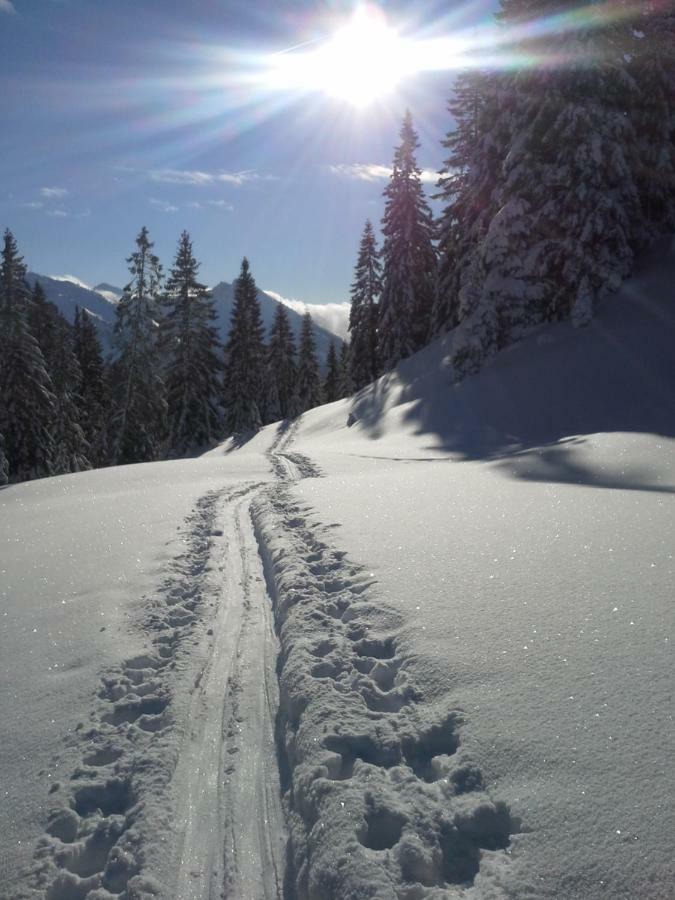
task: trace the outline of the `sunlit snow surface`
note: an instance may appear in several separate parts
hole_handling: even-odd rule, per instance
[[[548,326],[494,360],[481,375],[454,387],[445,362],[450,354],[448,338],[403,365],[356,398],[305,414],[286,448],[311,460],[322,476],[287,483],[288,495],[301,511],[308,507],[337,562],[341,554],[373,583],[365,596],[371,606],[380,603],[394,625],[398,659],[416,692],[416,716],[430,721],[457,710],[462,754],[480,770],[486,789],[520,824],[506,852],[485,855],[473,882],[396,896],[594,900],[595,898],[664,900],[674,895],[672,625],[675,564],[675,265],[665,250],[617,296],[608,298],[596,322],[581,333],[565,325]],[[218,583],[235,605],[253,540],[213,527],[203,501],[249,485],[261,490],[275,479],[265,452],[279,438],[275,425],[234,452],[218,448],[199,460],[120,468],[6,488],[0,492],[0,896],[18,897],[28,882],[21,875],[43,833],[51,785],[66,783],[81,762],[77,725],[91,726],[100,673],[148,651],[155,596],[185,593],[191,577],[175,569],[184,546],[187,522],[224,544],[238,539],[244,568],[228,582],[217,566],[208,571],[208,602],[218,600]],[[181,743],[171,738],[191,724],[190,702],[202,646],[186,644],[172,678],[174,726],[151,744],[159,760],[173,766]],[[165,810],[140,819],[151,869],[177,855]],[[262,508],[258,539],[266,540],[292,566],[298,533],[292,513],[265,519]],[[373,866],[385,866],[396,850],[372,848]]]

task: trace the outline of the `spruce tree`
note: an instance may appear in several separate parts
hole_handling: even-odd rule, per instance
[[[91,468],[89,453],[90,448],[81,424],[82,410],[82,373],[74,350],[72,329],[63,317],[59,314],[53,324],[52,345],[48,361],[55,399],[54,454],[54,469],[56,474],[62,474],[83,471]]]
[[[174,263],[166,282],[163,300],[165,311],[161,326],[161,333],[168,413],[168,446],[171,451],[179,455],[212,443],[220,434],[219,399],[222,389],[219,378],[220,362],[218,356],[219,343],[215,326],[215,313],[212,293],[197,279],[199,266],[194,256],[189,234],[185,230],[180,237]]]
[[[436,254],[432,243],[433,227],[431,212],[425,198],[415,155],[419,142],[413,127],[411,113],[406,112],[400,134],[401,142],[395,152],[392,175],[384,193],[386,200],[384,216],[382,221],[384,237],[382,287],[378,319],[379,353],[384,369],[391,369],[401,360],[422,347],[430,335],[436,288]]]
[[[232,434],[243,434],[258,429],[263,424],[263,394],[265,382],[265,350],[263,338],[264,333],[256,285],[247,259],[243,258],[240,274],[235,284],[235,294],[229,335],[225,351],[225,399],[227,410],[227,433]]]
[[[150,240],[147,228],[143,227],[136,240],[136,249],[127,260],[131,277],[117,306],[114,336],[114,348],[117,355],[113,365],[110,382],[113,389],[113,413],[111,423],[111,454],[115,463],[121,464],[157,460],[162,454],[166,430],[166,401],[158,349],[157,321],[160,317],[159,298],[162,279],[162,268],[158,257],[152,252],[153,244]]]
[[[323,399],[325,403],[329,403],[333,402],[341,397],[340,390],[340,368],[337,353],[335,347],[335,342],[331,339],[327,356],[326,366],[327,370],[323,388]]]
[[[4,235],[0,277],[0,432],[4,437],[11,481],[20,481],[54,474],[54,437],[55,415],[53,385],[46,370],[44,358],[38,343],[30,332],[28,322],[30,303],[30,290],[26,282],[26,269],[12,234],[8,229]]]
[[[109,392],[102,350],[96,327],[87,309],[76,309],[74,329],[74,349],[82,375],[80,393],[80,419],[89,448],[89,457],[93,466],[105,466],[110,460],[107,419],[109,400]]]
[[[624,29],[628,46],[619,47],[619,53],[629,60],[629,70],[637,85],[638,91],[628,113],[637,136],[637,155],[635,175],[642,213],[642,243],[675,229],[675,41],[675,11],[671,5],[649,0],[640,5],[640,13],[629,18]]]
[[[269,337],[267,360],[267,391],[266,420],[270,422],[291,417],[295,414],[293,406],[297,373],[295,343],[286,308],[283,304],[278,303]]]
[[[339,398],[345,398],[351,396],[355,390],[351,375],[351,361],[350,346],[347,342],[343,342],[340,350],[339,367],[339,372],[340,376],[339,383]]]
[[[45,367],[51,379],[54,396],[54,415],[53,438],[54,442],[53,465],[53,474],[64,474],[81,471],[91,468],[90,447],[82,427],[82,375],[74,348],[74,330],[54,304],[47,300],[41,284],[36,282],[33,288],[28,314],[29,328],[39,345],[45,361]]]
[[[377,304],[381,290],[381,269],[374,231],[369,219],[365,225],[360,244],[353,283],[351,289],[351,302],[349,322],[350,339],[350,353],[349,364],[351,380],[357,391],[376,379],[379,373],[377,326],[378,310]]]
[[[322,400],[321,382],[316,352],[316,345],[311,315],[307,312],[303,316],[299,343],[298,364],[295,403],[297,414],[301,414],[321,404]]]

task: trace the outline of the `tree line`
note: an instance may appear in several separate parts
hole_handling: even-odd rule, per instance
[[[182,232],[173,264],[166,277],[144,226],[127,261],[131,277],[116,308],[112,355],[105,359],[95,324],[86,310],[77,309],[73,326],[47,298],[39,282],[31,289],[26,279],[27,271],[11,231],[5,231],[0,270],[0,483],[81,471],[94,467],[149,461],[191,454],[231,435],[244,435],[271,421],[295,417],[314,406],[346,396],[350,389],[346,348],[338,355],[334,343],[330,344],[324,380],[321,376],[311,315],[304,316],[297,350],[286,308],[279,303],[266,344],[257,288],[246,258],[235,286],[230,332],[224,348],[217,335],[213,295],[198,279],[199,267],[188,232]]]
[[[454,124],[443,142],[448,154],[438,181],[439,216],[434,220],[425,197],[415,155],[419,144],[409,112],[404,120],[385,197],[380,251],[370,221],[363,232],[352,286],[350,372],[357,390],[444,332],[453,332],[450,355],[455,378],[477,371],[485,360],[541,323],[570,318],[579,327],[591,320],[597,303],[631,273],[636,256],[660,236],[675,231],[675,15],[671,2],[591,4],[581,10],[578,3],[555,0],[501,0],[498,21],[502,46],[520,65],[496,70],[473,68],[457,76],[449,108]]]

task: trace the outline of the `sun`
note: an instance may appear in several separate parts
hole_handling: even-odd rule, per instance
[[[407,42],[388,24],[383,11],[374,6],[360,6],[354,12],[350,20],[327,41],[315,49],[292,51],[275,55],[271,61],[267,82],[274,87],[316,92],[342,100],[357,108],[363,108],[393,92],[410,68],[410,56]]]

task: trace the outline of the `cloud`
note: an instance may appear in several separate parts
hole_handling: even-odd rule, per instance
[[[259,174],[252,170],[243,171],[231,173],[222,171],[212,172],[197,170],[159,169],[149,172],[150,179],[156,182],[183,185],[192,185],[201,186],[220,183],[225,183],[240,186],[248,182],[260,180],[270,180],[273,176]]]
[[[159,211],[165,213],[173,213],[178,211],[179,207],[172,204],[166,201],[161,200],[152,198],[148,202]]]
[[[316,304],[311,304],[298,300],[285,298],[276,292],[265,290],[264,293],[298,313],[302,315],[306,312],[310,313],[315,323],[341,338],[346,340],[348,336],[348,324],[350,307],[350,303]]]
[[[44,198],[48,200],[61,199],[68,195],[68,189],[57,187],[44,187],[40,189],[40,195]]]
[[[208,205],[222,209],[228,211],[232,211],[235,207],[227,201],[220,199],[215,200],[209,200]]]
[[[27,209],[32,209],[34,210],[41,209],[45,206],[42,202],[38,201],[29,201],[31,202],[26,202],[21,205]]]
[[[354,164],[340,164],[330,165],[329,169],[332,174],[353,179],[371,182],[391,178],[393,168],[379,164],[366,164],[356,163]],[[420,177],[422,182],[427,183],[436,183],[439,177],[436,171],[429,169],[422,169]]]
[[[46,214],[51,217],[61,218],[65,218],[70,216],[69,211],[62,209],[59,208],[47,210]]]
[[[0,11],[9,14],[16,14],[16,10],[11,0],[0,0]]]

